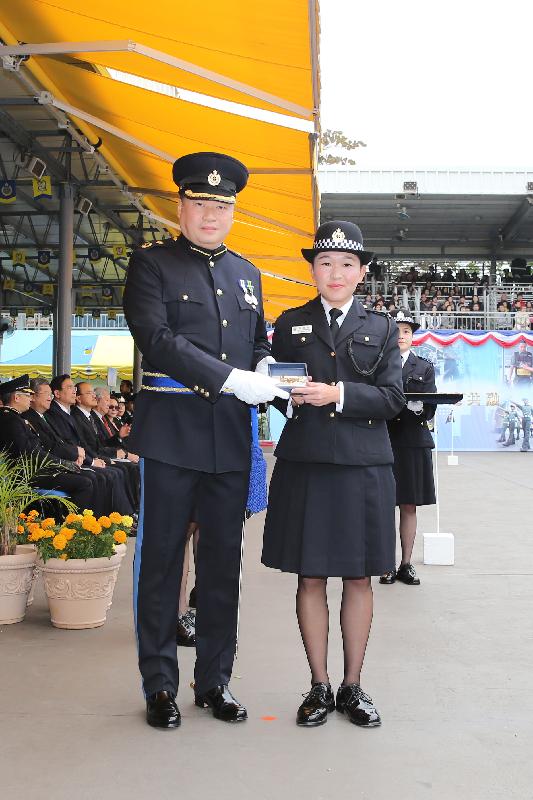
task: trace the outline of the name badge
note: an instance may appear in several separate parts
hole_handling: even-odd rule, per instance
[[[293,326],[292,329],[292,334],[309,333],[313,332],[312,331],[312,325],[305,325],[301,326]]]

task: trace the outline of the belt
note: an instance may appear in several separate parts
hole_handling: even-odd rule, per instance
[[[144,372],[142,380],[142,389],[149,391],[169,393],[183,395],[195,395],[200,396],[197,391],[194,391],[177,381],[162,373],[152,372]],[[222,389],[221,393],[229,395],[233,394],[232,390]]]

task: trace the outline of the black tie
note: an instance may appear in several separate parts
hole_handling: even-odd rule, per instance
[[[330,324],[330,328],[332,336],[333,342],[336,343],[337,337],[339,333],[340,327],[337,318],[342,315],[343,312],[337,308],[330,308],[329,314],[331,319]]]

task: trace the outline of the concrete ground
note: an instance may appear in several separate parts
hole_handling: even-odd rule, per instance
[[[532,598],[532,520],[533,456],[513,453],[459,455],[459,466],[449,468],[441,455],[441,530],[455,533],[456,565],[451,567],[422,566],[422,536],[417,541],[414,561],[422,581],[421,587],[374,585],[375,617],[362,682],[384,717],[382,728],[362,731],[334,712],[324,727],[303,731],[294,724],[295,712],[308,685],[308,673],[294,614],[295,577],[268,570],[259,564],[263,515],[252,518],[247,527],[240,650],[231,687],[248,707],[249,722],[233,727],[194,707],[190,687],[194,652],[180,649],[182,680],[178,700],[184,720],[179,731],[159,732],[145,725],[131,617],[131,563],[133,539],[119,576],[113,605],[104,628],[84,631],[64,631],[51,627],[41,588],[23,623],[0,628],[0,797],[4,800],[153,800],[216,798],[220,800],[317,800],[333,798],[468,800],[533,799]],[[330,673],[335,686],[342,677],[342,652],[337,622],[341,581],[330,581],[331,616]],[[435,509],[421,509],[419,531],[435,531]]]

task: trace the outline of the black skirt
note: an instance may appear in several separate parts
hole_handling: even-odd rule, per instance
[[[413,504],[417,506],[435,504],[436,500],[433,474],[432,451],[430,447],[393,447],[394,459],[394,473],[396,481],[396,505],[405,504]]]
[[[391,465],[381,465],[369,467],[293,462],[278,458],[270,484],[269,502],[265,524],[262,563],[269,567],[309,577],[360,577],[378,575],[393,569],[395,565],[395,516],[394,512],[395,486]]]

